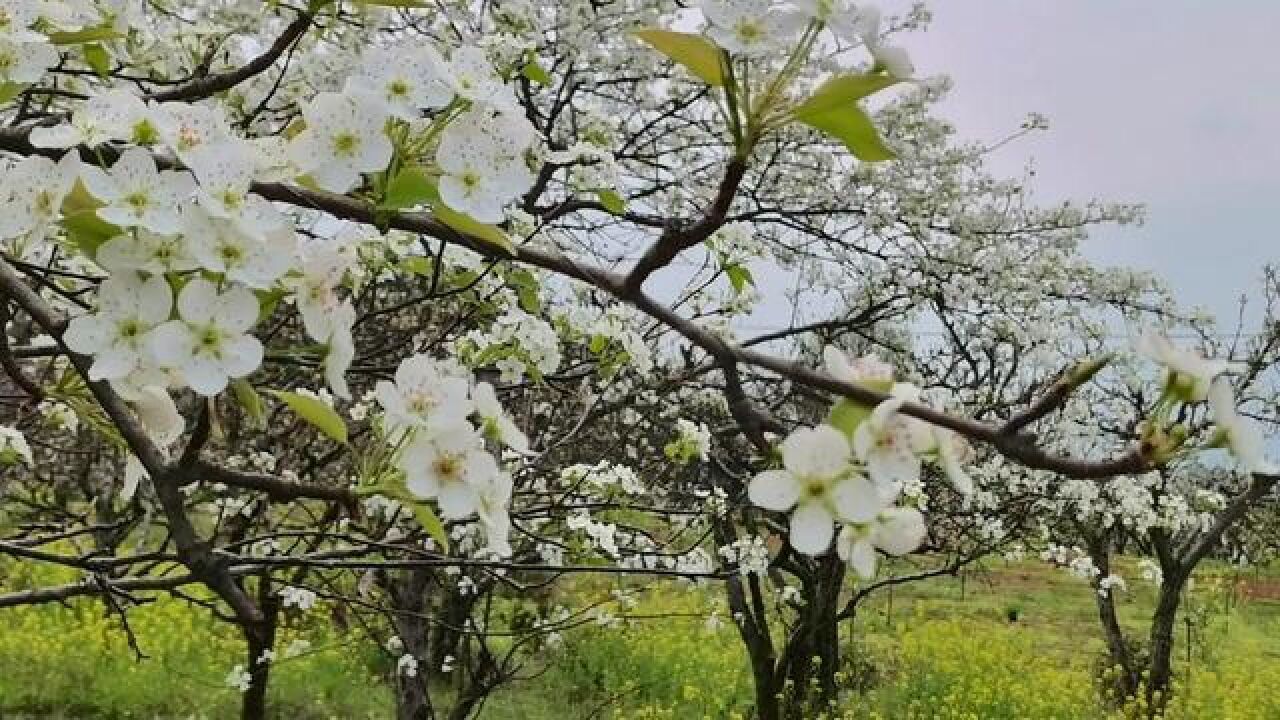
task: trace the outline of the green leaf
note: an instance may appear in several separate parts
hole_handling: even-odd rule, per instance
[[[431,276],[433,265],[433,259],[423,256],[409,256],[402,258],[399,262],[399,267],[409,273],[421,276]]]
[[[841,141],[854,156],[865,162],[876,162],[894,159],[897,155],[885,145],[869,116],[858,107],[852,106],[807,115],[798,119],[806,124],[824,132]]]
[[[354,3],[358,5],[387,7],[394,8],[420,8],[427,7],[425,0],[353,0]]]
[[[124,36],[110,25],[101,26],[66,32],[54,32],[46,34],[50,42],[56,45],[73,45],[90,43],[120,38]]]
[[[28,86],[24,84],[8,82],[0,83],[0,104],[5,103],[13,99],[22,93]]]
[[[61,222],[69,240],[78,248],[90,256],[95,256],[98,248],[108,240],[121,234],[122,229],[99,218],[96,210],[102,206],[87,190],[78,179],[64,200],[61,208],[63,215]]]
[[[92,43],[84,46],[82,51],[86,64],[96,73],[101,77],[105,77],[109,74],[111,67],[111,59],[109,54],[105,48],[99,43]]]
[[[271,394],[286,404],[297,415],[337,442],[345,444],[348,438],[347,427],[342,419],[332,407],[317,398],[293,392],[270,390]]]
[[[747,285],[754,285],[754,279],[748,268],[742,265],[736,264],[724,267],[724,270],[732,286],[737,293],[741,293]]]
[[[710,85],[718,87],[725,85],[725,79],[723,69],[723,51],[716,45],[700,35],[677,32],[654,28],[636,30],[633,34],[678,64],[682,65],[698,78]]]
[[[849,106],[866,97],[900,82],[900,80],[886,74],[855,74],[834,76],[825,82],[806,100],[793,110],[794,115],[799,118]]]
[[[260,395],[256,391],[249,382],[242,378],[233,381],[231,385],[235,398],[245,411],[251,422],[252,427],[261,428],[265,426],[266,415],[265,406]]]
[[[552,85],[552,78],[545,69],[541,67],[535,59],[532,59],[525,64],[521,70],[521,74],[533,83],[546,87]]]
[[[401,170],[388,184],[381,208],[395,210],[424,204],[438,199],[439,195],[434,183],[419,166],[408,166]]]
[[[615,215],[621,215],[625,213],[626,207],[626,203],[620,194],[612,190],[605,189],[597,191],[598,198],[607,211]]]
[[[871,415],[873,408],[846,398],[836,402],[832,407],[826,422],[841,431],[852,440],[853,436],[859,425]]]
[[[456,211],[450,208],[441,201],[437,201],[432,206],[435,217],[456,231],[472,237],[497,248],[511,256],[517,255],[515,245],[502,229],[494,225],[482,223],[467,215]]]
[[[450,545],[447,533],[441,520],[432,508],[424,502],[415,499],[405,498],[409,503],[413,511],[416,520],[440,546],[447,554]]]

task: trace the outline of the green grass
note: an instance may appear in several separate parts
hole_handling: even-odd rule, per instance
[[[1091,591],[1083,581],[1039,564],[992,562],[982,571],[905,586],[872,598],[841,633],[847,656],[862,659],[849,667],[866,691],[842,697],[842,718],[1059,718],[1063,720],[1107,717],[1095,698],[1092,671],[1102,650]],[[124,718],[234,718],[240,696],[222,682],[231,666],[244,662],[239,636],[203,609],[179,599],[167,598],[130,611],[130,624],[148,658],[136,661],[119,621],[94,600],[0,611],[0,716]],[[629,614],[671,616],[608,629],[589,626],[568,635],[563,646],[525,667],[528,678],[503,689],[487,702],[482,718],[498,720],[559,720],[567,718],[744,718],[750,709],[751,687],[743,650],[714,585],[699,587],[652,583]],[[1239,576],[1253,595],[1227,609],[1228,569],[1211,567],[1201,575],[1186,604],[1197,623],[1188,664],[1184,626],[1180,625],[1177,673],[1181,690],[1169,719],[1214,718],[1257,720],[1280,717],[1280,655],[1273,638],[1280,637],[1280,585],[1271,574]],[[381,718],[390,716],[389,664],[370,640],[337,632],[322,610],[289,616],[276,651],[300,637],[310,641],[312,652],[277,663],[270,692],[275,716],[291,718]],[[1119,598],[1121,620],[1132,630],[1142,629],[1155,593],[1136,578]],[[2,566],[9,587],[32,581],[14,566]],[[697,616],[714,608],[727,622],[714,630]]]

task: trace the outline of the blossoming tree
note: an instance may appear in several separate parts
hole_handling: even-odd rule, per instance
[[[1159,472],[1198,443],[1172,411],[1211,399],[1210,423],[1251,478],[1227,505],[1247,509],[1276,479],[1221,377],[1234,368],[1180,352],[1152,334],[1145,351],[1169,371],[1158,403],[1134,405],[1129,443],[1077,454],[1045,427],[1104,366],[1098,331],[1117,321],[1162,321],[1175,315],[1149,277],[1088,267],[1075,250],[1087,226],[1136,219],[1134,208],[1099,204],[1036,209],[1023,186],[981,172],[987,148],[957,145],[929,110],[948,84],[921,78],[891,37],[928,19],[922,8],[896,19],[837,0],[704,0],[695,12],[672,0],[505,2],[386,0],[167,3],[160,0],[0,0],[0,241],[0,297],[7,322],[0,362],[12,387],[4,438],[6,516],[19,533],[0,543],[0,556],[83,570],[85,581],[0,594],[0,607],[97,595],[124,621],[139,593],[178,592],[243,629],[247,653],[226,680],[244,691],[243,716],[262,718],[280,616],[331,601],[364,622],[387,620],[401,717],[470,717],[531,651],[584,621],[609,625],[625,597],[555,609],[538,595],[557,576],[604,573],[724,581],[738,629],[750,651],[761,718],[804,716],[811,700],[778,692],[785,682],[807,688],[816,656],[820,705],[833,699],[834,627],[857,603],[841,606],[845,572],[874,579],[879,557],[908,555],[928,540],[930,495],[957,510],[999,508],[997,485],[1018,472],[1100,483]],[[795,641],[776,654],[761,585],[772,571],[798,579]],[[1003,539],[990,512],[980,531],[933,534],[970,538],[966,558]],[[493,612],[497,592],[533,600],[533,618]],[[430,680],[456,671],[451,709],[432,701]],[[780,308],[791,322],[754,336],[743,329]],[[1046,357],[1070,368],[1050,383]],[[1206,533],[1195,551],[1201,557],[1219,538]],[[925,327],[944,342],[912,343]],[[92,538],[91,551],[67,549],[76,538]]]

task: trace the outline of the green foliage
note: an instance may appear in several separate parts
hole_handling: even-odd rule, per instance
[[[724,73],[724,52],[711,41],[699,35],[650,28],[636,31],[634,35],[689,71],[704,82],[717,87],[725,85],[726,79]]]
[[[829,135],[842,142],[852,155],[865,162],[876,162],[894,159],[896,155],[883,141],[870,117],[856,105],[807,114],[799,119],[804,123]]]
[[[345,444],[348,438],[347,426],[343,420],[331,406],[314,397],[294,392],[270,390],[271,394],[284,403],[298,416],[321,431],[325,435],[338,442]]]

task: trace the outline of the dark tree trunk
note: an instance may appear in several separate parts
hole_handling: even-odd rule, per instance
[[[427,592],[433,576],[429,568],[416,568],[398,572],[388,579],[387,588],[393,607],[391,616],[405,653],[412,655],[419,663],[417,675],[411,677],[401,673],[397,667],[395,680],[396,720],[434,720],[434,711],[431,702],[427,682],[432,668],[429,657],[427,611]]]
[[[243,627],[247,648],[247,667],[250,674],[250,687],[243,695],[241,715],[242,720],[265,720],[266,716],[268,683],[270,678],[271,663],[264,655],[274,647],[280,608],[280,599],[272,594],[270,579],[265,577],[259,580],[259,604],[264,619],[260,623]]]
[[[1172,677],[1172,663],[1174,644],[1174,628],[1183,589],[1188,575],[1176,570],[1163,575],[1155,612],[1152,618],[1150,641],[1150,661],[1145,693],[1148,708],[1152,717],[1160,716],[1168,699]]]
[[[1107,699],[1122,701],[1134,696],[1139,690],[1144,668],[1138,667],[1138,661],[1134,658],[1128,642],[1119,623],[1112,593],[1094,593],[1099,619],[1103,628],[1111,665],[1121,673],[1115,688],[1120,696]],[[1089,538],[1087,543],[1090,556],[1101,577],[1107,577],[1110,573],[1110,538],[1108,533],[1100,538]]]
[[[786,692],[785,717],[794,720],[807,720],[829,711],[837,696],[836,676],[840,665],[838,629],[839,598],[846,567],[834,554],[814,560],[812,582],[808,584],[806,601],[796,627],[790,636],[777,674],[784,679]]]

